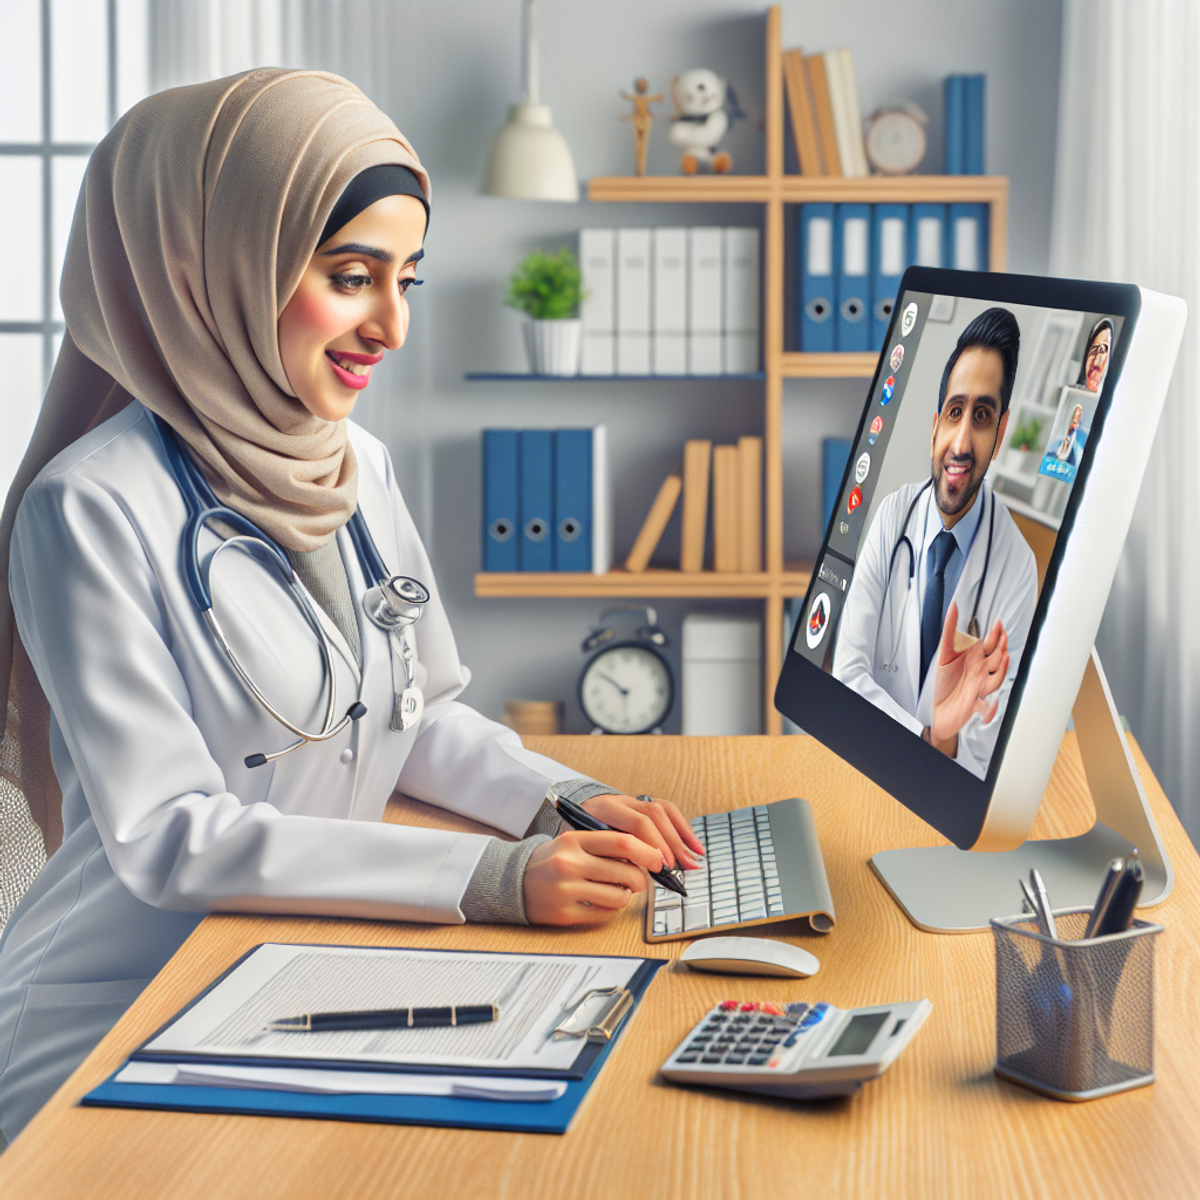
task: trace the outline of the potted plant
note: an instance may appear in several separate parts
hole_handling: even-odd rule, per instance
[[[1033,469],[1038,457],[1038,445],[1043,426],[1043,420],[1031,416],[1019,421],[1009,441],[1009,454],[1016,461],[1017,469],[1027,471]]]
[[[542,375],[575,376],[579,371],[581,335],[581,322],[577,314],[582,295],[582,278],[579,264],[570,249],[564,246],[553,256],[537,249],[523,260],[511,278],[505,303],[523,312],[530,318],[525,328],[526,345],[532,373]]]

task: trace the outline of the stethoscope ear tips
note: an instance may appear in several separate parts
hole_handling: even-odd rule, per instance
[[[357,721],[367,714],[367,707],[360,701],[356,701],[347,711],[347,717],[352,721]]]

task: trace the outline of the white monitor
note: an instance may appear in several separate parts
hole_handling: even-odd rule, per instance
[[[965,931],[1020,909],[1017,879],[1032,863],[1044,872],[1056,907],[1092,902],[1107,859],[1137,844],[1148,873],[1147,902],[1166,895],[1171,874],[1092,647],[1135,505],[1186,319],[1183,301],[1132,286],[912,268],[905,275],[835,505],[777,687],[776,706],[950,839],[958,849],[889,851],[872,860],[882,879],[918,926]],[[1073,708],[1100,820],[1090,835],[1052,843],[1026,842]]]

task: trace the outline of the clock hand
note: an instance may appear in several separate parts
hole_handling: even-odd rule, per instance
[[[599,677],[605,680],[618,689],[622,696],[627,697],[629,693],[628,689],[624,688],[615,680],[609,676],[601,672],[598,672]]]

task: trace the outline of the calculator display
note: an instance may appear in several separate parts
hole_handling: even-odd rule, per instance
[[[857,1015],[852,1018],[828,1053],[827,1057],[864,1054],[870,1046],[876,1035],[890,1015],[890,1011]]]

